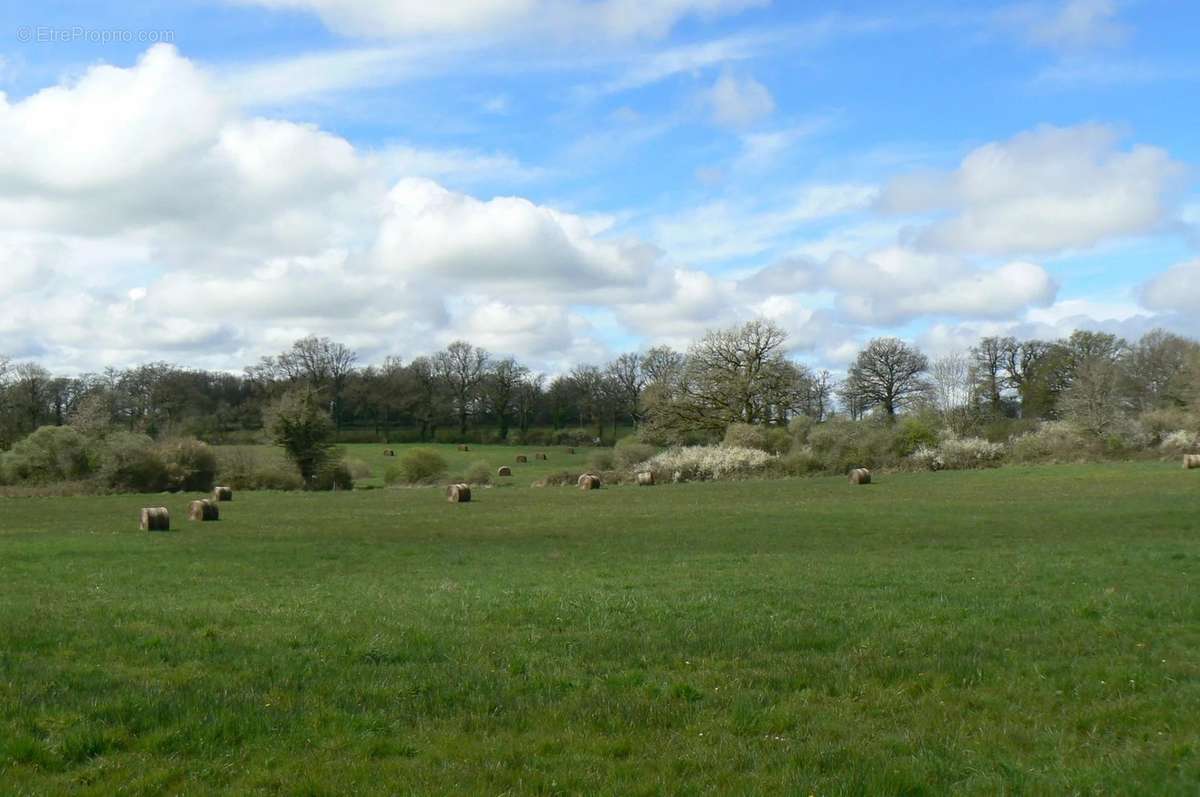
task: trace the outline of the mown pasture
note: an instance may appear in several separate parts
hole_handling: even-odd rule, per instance
[[[216,523],[185,523],[186,495],[0,499],[0,793],[490,794],[1196,794],[1200,769],[1200,473],[1158,463],[882,475],[868,488],[829,478],[632,487],[529,489],[535,469],[571,466],[532,461],[517,486],[477,490],[472,504],[450,505],[437,489],[382,489],[320,494],[238,493]],[[172,511],[173,532],[137,532],[138,509],[161,502]]]

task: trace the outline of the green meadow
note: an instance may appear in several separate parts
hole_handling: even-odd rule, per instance
[[[882,475],[868,488],[829,478],[631,487],[530,489],[529,483],[550,470],[582,467],[589,450],[516,467],[514,447],[454,452],[446,458],[514,465],[513,485],[476,490],[472,504],[448,504],[438,489],[374,489],[326,494],[238,493],[216,523],[187,523],[185,495],[0,499],[0,794],[793,794],[804,795],[1029,794],[1196,794],[1200,787],[1200,473],[1156,463]],[[138,508],[161,503],[172,511],[170,533],[137,532]],[[383,445],[350,449],[381,473]]]

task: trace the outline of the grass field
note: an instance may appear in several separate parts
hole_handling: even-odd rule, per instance
[[[0,793],[463,794],[1197,794],[1200,776],[1200,474],[1156,463],[893,475],[856,489],[838,478],[578,490],[497,488],[477,491],[475,503],[451,506],[437,490],[376,490],[323,494],[239,493],[216,524],[181,523],[186,495],[0,500]],[[137,508],[161,502],[170,507],[177,532],[137,533]]]
[[[526,487],[550,473],[566,470],[582,470],[587,468],[591,457],[600,449],[589,447],[577,447],[572,454],[567,447],[538,446],[524,447],[504,445],[470,445],[468,452],[459,451],[454,444],[395,445],[370,444],[352,444],[339,446],[345,452],[347,457],[364,461],[372,470],[372,476],[359,482],[364,486],[382,486],[384,471],[397,460],[385,456],[383,452],[389,448],[402,457],[405,450],[423,448],[439,452],[447,462],[450,476],[458,477],[475,462],[486,462],[491,466],[493,474],[501,465],[509,466],[513,472],[512,478],[496,478],[497,483]],[[516,463],[517,455],[527,456],[528,463]],[[535,453],[546,453],[547,460],[535,460]]]

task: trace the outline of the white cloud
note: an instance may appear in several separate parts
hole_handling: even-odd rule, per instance
[[[764,208],[759,201],[717,200],[656,221],[652,240],[677,258],[690,262],[715,262],[760,254],[782,244],[797,234],[806,224],[862,210],[870,206],[877,196],[876,187],[860,184],[814,184],[789,191],[785,196],[772,196],[770,205]]]
[[[1200,259],[1197,259],[1178,264],[1149,280],[1141,289],[1141,303],[1147,307],[1155,310],[1176,311],[1192,314],[1200,312]]]
[[[775,104],[769,90],[751,77],[740,78],[727,73],[720,76],[709,92],[708,99],[711,105],[713,120],[719,125],[735,128],[747,128],[773,113]]]
[[[302,10],[316,13],[328,28],[345,35],[372,38],[402,38],[433,34],[508,34],[518,31],[526,35],[550,31],[575,39],[598,35],[614,38],[655,37],[665,35],[683,18],[695,16],[706,19],[740,12],[748,8],[765,4],[766,0],[444,0],[435,4],[422,0],[241,0],[269,8]]]
[[[897,245],[858,256],[839,252],[824,262],[792,256],[744,277],[737,285],[743,294],[771,297],[800,293],[831,293],[834,305],[848,321],[872,327],[883,327],[925,317],[1005,318],[1021,313],[1031,306],[1047,306],[1056,296],[1057,286],[1043,266],[1018,261],[991,268],[981,268],[954,257],[918,252]]]
[[[1126,150],[1118,149],[1119,134],[1109,126],[1091,124],[1068,128],[1044,126],[1002,142],[988,144],[971,152],[954,172],[910,175],[891,182],[880,200],[883,209],[905,213],[944,211],[955,215],[936,221],[919,231],[917,242],[928,249],[999,255],[1054,252],[1094,246],[1105,240],[1150,232],[1167,219],[1169,202],[1185,170],[1162,149],[1141,145]]]
[[[51,88],[0,107],[0,351],[40,351],[49,364],[84,369],[148,359],[187,350],[190,363],[238,366],[297,334],[330,334],[361,345],[365,353],[399,346],[407,354],[465,330],[522,354],[546,357],[582,351],[587,328],[569,308],[572,303],[640,302],[672,285],[658,250],[639,240],[602,236],[611,220],[568,213],[517,197],[477,199],[415,175],[429,173],[459,181],[507,172],[516,180],[521,167],[511,159],[459,150],[434,152],[399,146],[370,153],[314,126],[240,114],[211,77],[167,46],[153,48],[131,68],[94,67],[73,83]],[[504,315],[499,306],[539,319],[537,323],[485,330]],[[89,142],[94,142],[102,157],[87,157]]]
[[[1118,7],[1116,0],[1062,0],[1053,4],[1044,2],[1019,4],[1004,10],[999,17],[1002,23],[1019,31],[1024,38],[1033,45],[1055,49],[1072,51],[1096,47],[1112,46],[1121,43],[1127,36],[1127,29],[1117,21]]]

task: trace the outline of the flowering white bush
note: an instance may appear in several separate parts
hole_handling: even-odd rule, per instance
[[[1186,451],[1189,452],[1200,448],[1200,434],[1185,430],[1176,430],[1164,436],[1160,444],[1161,448],[1173,451],[1182,452]]]
[[[910,461],[919,467],[931,470],[952,469],[966,469],[997,466],[1004,457],[1005,449],[1002,444],[994,443],[978,438],[960,438],[951,436],[944,439],[935,447],[921,446],[910,456]]]
[[[1036,430],[1017,436],[1010,441],[1010,449],[1013,460],[1017,462],[1072,462],[1086,460],[1091,453],[1089,441],[1082,436],[1075,427],[1064,421],[1043,422]]]
[[[634,471],[652,471],[658,479],[676,482],[718,480],[743,477],[757,474],[765,470],[777,460],[776,456],[757,449],[723,446],[697,446],[675,447],[661,453],[642,464],[635,467]]]
[[[938,448],[925,445],[921,445],[909,457],[910,462],[918,468],[928,470],[940,470],[945,467],[945,463],[940,454]]]

